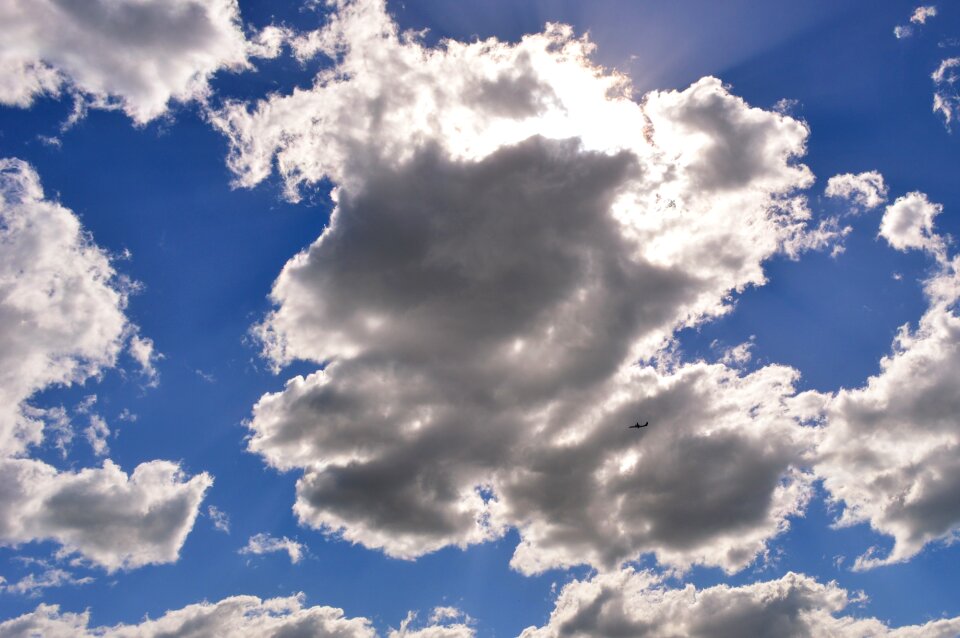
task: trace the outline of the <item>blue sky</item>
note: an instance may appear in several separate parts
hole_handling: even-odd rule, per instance
[[[780,635],[873,635],[909,625],[906,635],[960,635],[957,589],[960,472],[952,456],[960,443],[957,223],[960,7],[904,2],[484,2],[344,2],[337,6],[217,0],[71,3],[0,1],[0,156],[3,160],[0,278],[1,452],[7,493],[0,493],[0,630],[10,635],[74,635],[99,628],[121,635],[185,634],[186,618],[203,619],[206,635],[320,635],[497,636],[721,634],[764,627]],[[264,601],[304,594],[267,619]],[[225,602],[239,595],[253,612],[231,617]],[[156,482],[132,478],[135,468],[160,466]],[[623,428],[635,420],[652,422],[641,435]]]

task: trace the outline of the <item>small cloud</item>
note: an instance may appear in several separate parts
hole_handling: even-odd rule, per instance
[[[877,171],[869,171],[856,174],[846,173],[833,176],[828,181],[825,191],[826,197],[848,200],[857,207],[851,211],[855,213],[873,209],[881,205],[887,201],[888,189],[884,181],[882,174]]]
[[[296,564],[301,560],[304,552],[304,546],[300,543],[285,537],[279,538],[273,537],[265,533],[259,533],[249,538],[246,546],[238,552],[247,555],[251,554],[258,555],[275,552],[284,551],[288,553],[291,563]]]
[[[59,137],[42,135],[37,135],[37,139],[46,146],[59,149],[62,145],[62,142]]]
[[[55,568],[47,570],[39,575],[31,573],[15,583],[9,584],[0,576],[0,591],[7,593],[25,595],[33,597],[39,596],[42,591],[46,589],[68,585],[81,585],[93,582],[93,578],[89,577],[76,578],[73,574],[62,569]]]
[[[207,509],[208,515],[211,519],[216,530],[229,534],[230,530],[230,523],[229,516],[224,512],[215,506],[210,504]]]
[[[205,383],[216,383],[216,377],[211,373],[207,373],[200,369],[196,369],[195,374],[202,379]]]
[[[125,407],[117,417],[117,420],[124,422],[136,422],[138,418],[137,414],[133,413]]]
[[[81,415],[89,414],[97,401],[97,395],[91,394],[84,397],[84,398],[74,409],[74,413]]]
[[[915,10],[910,19],[910,22],[916,24],[925,24],[928,18],[936,17],[937,13],[937,9],[936,6],[931,5],[927,6],[918,6]]]

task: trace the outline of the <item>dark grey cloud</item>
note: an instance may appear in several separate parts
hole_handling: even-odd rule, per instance
[[[326,367],[260,399],[253,411],[249,448],[279,470],[300,470],[295,511],[302,522],[397,556],[414,557],[444,546],[482,542],[516,526],[523,537],[513,565],[526,572],[582,562],[610,566],[648,551],[674,566],[703,562],[733,570],[747,565],[802,507],[808,495],[810,430],[799,426],[792,370],[773,366],[748,376],[724,365],[678,364],[662,351],[677,329],[726,313],[733,292],[764,283],[763,261],[829,242],[831,231],[809,228],[810,214],[798,190],[812,183],[810,171],[796,160],[804,151],[807,126],[787,116],[751,107],[712,77],[681,91],[655,92],[633,102],[627,78],[591,65],[590,43],[557,24],[516,44],[446,42],[428,49],[413,36],[401,36],[378,0],[339,4],[330,22],[296,49],[326,53],[335,65],[310,88],[248,104],[232,104],[210,116],[231,142],[230,164],[242,185],[253,185],[277,167],[290,197],[326,177],[334,182],[336,209],[321,238],[287,264],[271,291],[275,309],[255,330],[276,367],[299,358]],[[635,437],[623,427],[645,413],[657,426]]]

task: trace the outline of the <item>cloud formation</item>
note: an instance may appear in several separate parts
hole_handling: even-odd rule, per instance
[[[933,111],[941,115],[948,130],[950,129],[954,121],[960,117],[960,96],[957,89],[958,76],[956,70],[960,65],[960,57],[945,58],[931,76],[935,87],[933,105]]]
[[[261,555],[266,553],[279,552],[286,552],[289,556],[291,563],[296,564],[301,560],[304,551],[304,546],[300,543],[285,537],[277,538],[265,533],[258,533],[248,539],[248,544],[238,551],[240,554],[253,555]]]
[[[822,584],[805,575],[790,572],[780,579],[736,587],[722,585],[698,590],[692,584],[680,590],[663,587],[652,573],[627,570],[601,574],[589,580],[573,581],[561,591],[548,623],[542,627],[525,629],[520,638],[610,638],[628,636],[635,638],[665,638],[679,636],[698,638],[756,637],[797,638],[811,636],[830,636],[834,638],[950,638],[960,633],[960,617],[931,621],[923,625],[891,628],[878,619],[840,615],[855,599],[834,583]]]
[[[77,384],[113,366],[125,345],[126,335],[131,328],[124,314],[128,292],[114,270],[106,253],[93,243],[71,211],[45,197],[37,174],[27,163],[16,159],[1,159],[0,170],[0,325],[17,328],[0,331],[0,456],[20,455],[42,439],[44,423],[34,412],[24,409],[27,398],[47,386]]]
[[[249,104],[230,104],[212,118],[232,143],[229,161],[240,185],[253,186],[278,168],[290,199],[325,177],[335,182],[336,209],[322,237],[287,264],[273,287],[274,310],[256,329],[276,366],[301,358],[327,367],[260,399],[253,411],[249,448],[279,470],[303,470],[294,510],[303,523],[407,559],[446,546],[482,542],[516,526],[523,539],[512,564],[526,573],[584,561],[608,567],[647,551],[676,566],[702,562],[733,570],[748,564],[806,503],[809,480],[804,468],[811,442],[802,400],[793,398],[794,371],[773,365],[748,376],[724,365],[650,363],[676,330],[728,312],[731,293],[764,283],[763,260],[827,243],[833,231],[809,227],[810,214],[799,191],[812,183],[812,173],[797,160],[805,150],[807,127],[789,116],[748,106],[714,78],[704,78],[683,91],[653,92],[634,102],[627,79],[590,63],[591,44],[560,24],[512,45],[492,40],[425,47],[411,34],[400,34],[379,0],[342,3],[326,28],[314,34],[315,50],[335,58],[311,88]],[[640,417],[656,424],[637,437],[623,427]]]
[[[945,258],[946,247],[944,241],[934,230],[934,218],[943,211],[942,205],[928,201],[926,194],[919,192],[911,192],[904,196],[897,198],[893,204],[887,206],[882,219],[879,234],[894,248],[902,251],[913,249],[927,251],[941,259]]]
[[[888,190],[882,175],[875,170],[854,175],[849,173],[835,175],[828,180],[825,192],[826,196],[834,198],[846,199],[855,205],[854,212],[871,210],[881,205],[887,201]]]
[[[0,5],[0,21],[4,26],[4,37],[0,43],[0,104],[29,107],[38,96],[73,93],[88,107],[120,109],[140,125],[162,115],[172,101],[186,102],[204,97],[209,91],[208,83],[213,74],[222,69],[237,70],[249,68],[250,55],[276,55],[276,29],[248,40],[242,28],[237,0],[4,0]]]
[[[881,371],[860,388],[839,391],[827,407],[828,426],[819,449],[820,458],[815,471],[824,478],[824,486],[844,507],[839,526],[868,522],[875,530],[894,538],[894,546],[885,558],[874,547],[856,561],[855,568],[862,569],[908,560],[933,541],[953,539],[960,528],[960,507],[953,496],[960,490],[960,469],[955,452],[960,444],[958,425],[960,394],[955,381],[960,371],[960,319],[955,310],[960,294],[960,259],[946,260],[943,240],[933,229],[933,218],[940,210],[939,205],[931,204],[923,193],[910,193],[886,209],[881,234],[894,248],[927,250],[938,258],[938,271],[924,286],[930,305],[915,327],[903,325],[894,341],[892,353],[881,360]]]
[[[65,553],[76,553],[109,571],[134,568],[149,564],[173,562],[193,524],[205,492],[213,482],[208,474],[202,473],[188,479],[176,464],[164,461],[155,461],[139,464],[129,476],[108,459],[101,468],[89,468],[74,472],[60,472],[43,462],[27,459],[8,459],[0,461],[0,541],[6,545],[42,540],[53,540],[61,544]]]
[[[325,638],[376,638],[377,634],[368,618],[346,618],[342,609],[322,606],[305,607],[301,594],[284,598],[262,599],[252,596],[233,596],[214,603],[203,602],[168,612],[156,620],[146,620],[139,624],[90,628],[88,611],[80,613],[61,612],[59,606],[41,604],[31,613],[0,623],[0,634],[12,638],[26,638],[39,635],[49,638],[144,638],[208,636],[227,638],[303,638],[321,636]],[[409,618],[399,629],[388,632],[388,638],[470,638],[474,635],[471,629],[448,618],[421,628],[411,628]]]
[[[5,326],[0,335],[0,545],[14,545],[47,539],[62,544],[64,553],[79,553],[82,557],[111,571],[174,561],[194,521],[200,501],[212,481],[206,473],[187,479],[177,465],[159,460],[141,464],[129,476],[109,460],[100,468],[61,472],[47,463],[25,457],[44,440],[45,429],[65,457],[73,432],[63,408],[37,408],[28,403],[32,395],[49,386],[79,384],[115,365],[121,351],[153,343],[139,336],[124,314],[128,284],[115,272],[106,253],[95,244],[71,211],[44,196],[37,173],[26,163],[14,158],[0,160],[0,325]],[[90,395],[75,410],[90,420],[84,434],[98,456],[106,455],[109,429],[101,416],[90,412],[97,397]]]

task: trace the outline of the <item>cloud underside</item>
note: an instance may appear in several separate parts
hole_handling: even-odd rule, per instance
[[[0,164],[0,325],[16,328],[0,331],[0,545],[14,545],[50,539],[61,545],[61,554],[78,553],[83,559],[111,570],[174,561],[193,523],[199,503],[212,481],[206,473],[187,479],[175,464],[161,461],[142,463],[129,476],[108,460],[99,468],[63,472],[44,462],[27,458],[49,433],[64,454],[73,429],[62,408],[40,408],[29,404],[34,393],[51,386],[78,384],[114,366],[121,351],[134,343],[150,354],[153,342],[139,336],[124,314],[127,294],[106,253],[95,245],[72,212],[44,196],[37,173],[21,160],[1,159]],[[91,414],[87,435],[98,456],[106,453],[107,426],[101,417]],[[87,413],[96,397],[89,397],[81,413]]]
[[[119,109],[141,124],[164,114],[171,101],[185,102],[207,96],[211,75],[222,69],[240,70],[250,67],[249,55],[276,55],[268,40],[278,32],[272,30],[248,40],[243,31],[236,0],[146,0],[135,2],[115,2],[107,0],[31,0],[27,2],[5,2],[0,8],[0,21],[4,26],[4,37],[0,45],[0,104],[27,107],[39,96],[72,93],[89,107]]]
[[[326,365],[325,370],[291,380],[283,391],[263,396],[254,409],[249,447],[278,470],[301,469],[295,510],[301,522],[407,559],[450,545],[467,546],[518,528],[522,539],[512,563],[525,573],[584,562],[608,567],[648,551],[669,564],[707,563],[735,571],[754,559],[808,499],[811,429],[797,424],[810,407],[793,393],[794,371],[772,365],[747,376],[725,365],[679,364],[661,353],[676,330],[724,314],[734,292],[765,283],[762,264],[771,257],[822,245],[834,236],[827,227],[811,227],[802,190],[813,178],[800,162],[807,136],[806,125],[780,113],[753,108],[710,77],[682,91],[654,92],[634,102],[626,79],[593,66],[587,57],[592,45],[558,24],[517,44],[448,42],[431,49],[398,32],[379,2],[345,3],[316,41],[336,62],[311,88],[249,104],[230,104],[211,118],[229,137],[238,184],[253,186],[277,166],[292,199],[325,177],[334,181],[337,206],[322,237],[287,264],[272,290],[275,309],[256,329],[277,367],[298,358]],[[636,419],[652,421],[643,432],[625,430]]]

